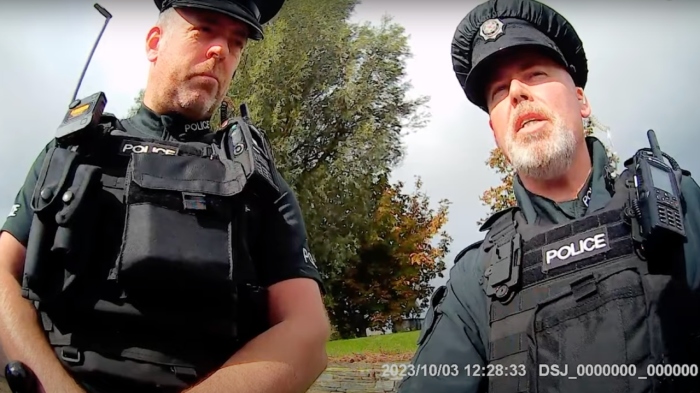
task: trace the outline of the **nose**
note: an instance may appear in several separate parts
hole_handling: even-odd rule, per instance
[[[216,39],[209,48],[207,52],[207,59],[214,57],[218,60],[224,59],[228,54],[228,45],[225,39]]]
[[[516,79],[514,79],[511,81],[509,93],[512,104],[515,106],[524,101],[528,101],[532,98],[531,94],[527,85]]]

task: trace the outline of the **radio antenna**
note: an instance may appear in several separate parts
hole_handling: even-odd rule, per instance
[[[73,102],[77,99],[78,93],[85,75],[95,51],[102,36],[109,22],[112,17],[111,13],[97,3],[95,3],[94,7],[100,14],[104,16],[105,21],[99,34],[95,42],[89,55],[86,63],[83,69],[77,85],[72,97],[71,102]]]

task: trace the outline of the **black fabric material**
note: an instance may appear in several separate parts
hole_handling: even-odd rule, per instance
[[[211,160],[195,157],[173,157],[154,154],[133,156],[127,175],[126,223],[120,260],[112,278],[133,289],[141,291],[147,286],[155,288],[171,288],[163,292],[180,291],[192,292],[187,296],[199,297],[201,293],[225,295],[234,285],[233,259],[231,253],[232,236],[231,227],[234,217],[231,209],[237,201],[226,197],[234,196],[241,192],[245,183],[241,170],[229,173],[225,165],[219,160]],[[157,239],[169,239],[165,243]],[[160,280],[153,280],[160,275]]]
[[[503,49],[521,45],[534,45],[545,48],[555,55],[556,59],[564,61],[576,85],[583,88],[586,84],[588,71],[586,55],[581,40],[571,24],[560,14],[553,9],[535,0],[489,0],[476,7],[465,16],[457,27],[452,40],[451,52],[453,67],[458,81],[471,102],[486,111],[485,102],[479,78],[469,75],[475,71],[480,71],[478,65]],[[485,43],[479,32],[483,23],[491,19],[500,19],[504,24],[504,34],[492,41]],[[516,28],[510,28],[508,20],[517,19]],[[531,26],[523,29],[523,22]]]
[[[47,300],[52,301],[57,295],[67,296],[72,293],[76,278],[84,273],[85,267],[94,251],[94,229],[96,216],[94,212],[101,175],[101,169],[92,165],[80,164],[77,154],[61,148],[52,148],[48,153],[47,158],[41,171],[32,197],[32,207],[36,213],[33,220],[33,229],[30,233],[23,277],[23,292],[26,297],[34,301]],[[50,254],[57,262],[50,267],[39,262]]]
[[[589,216],[558,225],[526,225],[524,219],[518,221],[517,230],[523,237],[522,279],[514,297],[502,302],[495,298],[489,300],[489,318],[490,330],[488,360],[492,367],[498,365],[527,364],[527,373],[489,378],[489,392],[546,392],[550,391],[587,392],[593,385],[605,392],[643,392],[655,387],[664,386],[672,391],[699,391],[698,378],[686,377],[662,378],[651,376],[643,380],[637,376],[647,376],[647,368],[663,364],[698,365],[700,361],[700,317],[685,310],[694,310],[700,307],[700,299],[688,289],[672,282],[669,276],[649,274],[646,261],[638,256],[623,214],[627,201],[625,185],[631,174],[625,171],[615,183],[616,193],[606,207]],[[636,374],[631,376],[590,375],[567,378],[590,370],[584,367],[604,364],[636,367]],[[569,247],[564,264],[544,271],[548,251],[552,250],[551,245]],[[501,228],[513,219],[511,215],[502,215],[493,226],[495,233],[509,234]],[[606,242],[596,249],[594,240],[579,240],[582,233],[599,234]],[[551,365],[556,365],[562,373],[567,366],[568,376],[560,376]],[[501,260],[492,257],[487,267]]]

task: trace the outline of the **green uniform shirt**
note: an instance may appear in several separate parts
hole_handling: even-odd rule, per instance
[[[431,302],[419,340],[419,346],[412,362],[415,376],[405,378],[399,389],[400,393],[424,392],[439,393],[473,393],[486,391],[487,378],[469,376],[466,370],[486,365],[489,331],[486,297],[479,282],[484,272],[484,263],[478,257],[478,249],[472,249],[460,257],[450,271],[450,277],[444,289],[438,289]],[[558,224],[587,215],[604,207],[612,197],[606,178],[607,156],[603,143],[590,136],[587,140],[593,166],[587,186],[583,188],[576,200],[558,203],[528,192],[517,179],[514,183],[514,191],[518,204],[528,223],[547,223]],[[698,269],[698,257],[700,253],[700,188],[692,178],[684,177],[681,184],[683,194],[687,240],[684,246],[688,286],[697,292],[700,288],[700,273]],[[425,372],[421,368],[433,364],[440,369],[458,370],[457,374],[441,372],[437,377]]]

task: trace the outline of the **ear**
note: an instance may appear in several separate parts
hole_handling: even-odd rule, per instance
[[[159,44],[162,37],[162,31],[160,27],[154,26],[149,30],[146,41],[146,50],[147,58],[149,62],[155,62],[158,57]]]
[[[589,102],[582,88],[578,87],[576,89],[576,93],[579,101],[580,107],[580,113],[582,118],[587,118],[590,116],[591,112],[591,107]]]

